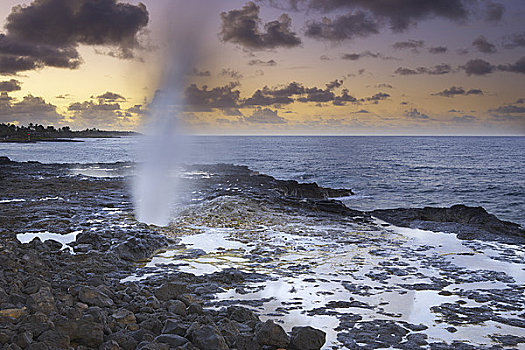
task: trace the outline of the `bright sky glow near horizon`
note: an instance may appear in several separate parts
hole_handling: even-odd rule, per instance
[[[287,0],[224,1],[198,0],[190,2],[163,0],[124,1],[108,0],[3,0],[0,4],[2,27],[0,31],[0,121],[26,125],[30,122],[58,126],[68,125],[75,129],[93,128],[123,130],[140,130],[155,94],[171,83],[163,81],[171,57],[170,50],[188,50],[171,39],[182,31],[198,33],[194,48],[197,53],[181,93],[186,105],[180,117],[192,132],[205,134],[333,134],[525,135],[525,2],[518,0]]]

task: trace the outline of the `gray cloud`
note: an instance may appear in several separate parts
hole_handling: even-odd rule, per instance
[[[225,68],[224,70],[223,68],[219,74],[220,76],[227,77],[231,78],[235,80],[239,80],[243,78],[243,75],[239,72],[233,69],[229,68]]]
[[[277,111],[272,110],[268,108],[261,109],[263,108],[258,107],[253,113],[250,117],[245,117],[244,120],[249,123],[266,124],[283,124],[287,123],[287,120],[279,116]]]
[[[468,14],[467,8],[465,4],[462,0],[392,0],[388,1],[380,0],[311,0],[307,2],[310,8],[327,12],[347,8],[351,10],[361,9],[369,12],[379,19],[388,21],[390,28],[394,31],[402,31],[407,29],[410,25],[414,25],[417,21],[434,17],[442,17],[454,20],[461,20],[467,18]],[[299,3],[295,0],[294,3]]]
[[[420,40],[409,40],[407,41],[397,42],[392,45],[393,48],[398,50],[402,50],[409,49],[415,52],[418,52],[418,49],[424,47],[424,41]]]
[[[483,91],[480,89],[473,89],[465,90],[464,88],[460,87],[453,86],[449,88],[437,93],[431,94],[433,95],[447,97],[453,97],[461,95],[483,95]]]
[[[488,41],[484,36],[480,35],[479,37],[475,39],[472,43],[473,46],[477,48],[479,52],[486,53],[493,53],[497,52],[496,47],[496,46]]]
[[[518,47],[525,47],[525,32],[521,33],[517,33],[513,34],[507,38],[506,37],[506,41],[503,46],[508,49],[512,49]]]
[[[348,103],[353,103],[357,102],[357,99],[349,94],[349,92],[347,89],[343,89],[340,96],[335,96],[333,102],[332,100],[333,105],[339,106],[343,106],[347,104]]]
[[[414,69],[402,67],[396,69],[395,73],[401,75],[415,75],[422,74],[437,75],[441,75],[451,73],[455,70],[448,64],[443,63],[432,67],[418,67]]]
[[[257,66],[273,66],[277,65],[277,63],[276,61],[272,59],[267,61],[265,61],[258,59],[253,59],[255,60],[250,60],[248,63],[248,65],[252,66],[256,65]]]
[[[126,101],[126,98],[119,94],[111,92],[107,92],[105,93],[100,95],[96,97],[98,99],[108,101]]]
[[[146,8],[143,4],[134,5],[122,3],[117,3],[117,0],[80,0],[76,1],[58,0],[36,0],[27,6],[16,6],[8,16],[5,27],[8,33],[0,35],[0,73],[7,74],[14,74],[21,71],[31,70],[48,66],[73,69],[78,67],[82,61],[77,50],[78,44],[111,46],[119,49],[119,58],[132,58],[134,49],[139,46],[137,37],[140,31],[147,25],[149,17]]]
[[[485,11],[485,19],[488,21],[499,21],[503,18],[502,17],[505,10],[505,6],[499,3],[495,3],[491,1],[487,1]]]
[[[347,53],[342,55],[340,59],[346,60],[350,60],[355,61],[365,57],[376,58],[378,58],[384,60],[394,60],[397,58],[389,56],[384,56],[383,54],[379,53],[374,53],[370,51],[363,51],[365,52],[357,53]]]
[[[301,40],[291,29],[291,20],[289,16],[285,14],[281,15],[278,20],[272,21],[264,24],[264,31],[259,30],[259,24],[261,21],[259,17],[259,6],[250,1],[239,10],[233,10],[221,13],[222,25],[220,36],[223,41],[238,44],[248,49],[257,50],[271,49],[279,47],[294,47],[301,44]]]
[[[525,74],[525,56],[523,56],[516,62],[512,64],[500,65],[498,65],[498,69],[502,71],[518,73]]]
[[[209,70],[203,71],[201,71],[196,68],[194,68],[191,74],[194,76],[199,77],[207,77],[211,76],[211,74]]]
[[[30,122],[34,123],[49,124],[58,124],[65,118],[56,111],[56,106],[46,102],[43,98],[30,95],[25,96],[21,101],[17,102],[8,96],[7,92],[1,92],[0,101],[0,122],[9,123],[18,122],[22,124],[26,124]]]
[[[521,106],[509,105],[504,105],[499,107],[488,111],[495,120],[512,120],[510,121],[519,120],[525,120],[525,107]]]
[[[429,53],[433,54],[437,54],[446,53],[448,50],[448,48],[444,46],[439,46],[435,47],[431,47],[428,49]]]
[[[340,42],[346,40],[351,40],[358,37],[366,37],[372,34],[377,34],[379,31],[379,23],[364,12],[360,11],[356,11],[337,17],[333,20],[325,17],[320,21],[311,21],[307,23],[306,28],[305,35],[314,39],[325,40],[336,42]]]
[[[14,79],[10,79],[12,80],[4,81],[0,82],[0,92],[8,92],[17,91],[21,90],[20,82]]]
[[[413,108],[409,110],[406,110],[404,115],[409,118],[411,119],[422,120],[427,120],[431,119],[429,116],[423,113],[419,112],[416,108]]]
[[[240,96],[240,92],[235,89],[238,85],[237,83],[231,83],[224,86],[216,87],[210,90],[205,84],[201,89],[195,84],[191,84],[185,91],[186,102],[190,109],[200,111],[210,111],[214,108],[222,109],[237,108]]]
[[[462,67],[460,68],[464,69],[468,76],[469,75],[486,75],[491,73],[494,72],[494,71],[496,67],[491,64],[488,62],[481,59],[472,59],[474,60],[470,60]]]
[[[477,119],[477,118],[471,115],[464,115],[462,116],[456,116],[451,119],[451,121],[456,123],[463,124],[468,124],[476,121]]]

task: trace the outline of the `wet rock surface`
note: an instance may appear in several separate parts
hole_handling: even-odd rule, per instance
[[[511,222],[499,220],[496,216],[489,214],[486,210],[481,207],[470,207],[463,205],[455,205],[449,208],[426,207],[424,208],[405,208],[377,210],[371,212],[372,215],[395,225],[405,227],[410,227],[436,231],[457,233],[460,239],[498,240],[504,242],[525,243],[525,230],[519,225]]]
[[[247,168],[228,165],[189,166],[189,182],[193,204],[180,212],[172,226],[163,229],[140,224],[134,220],[125,177],[100,178],[85,176],[71,170],[79,166],[13,162],[0,158],[0,253],[0,349],[296,349],[365,349],[378,348],[429,349],[519,348],[525,341],[521,335],[525,326],[525,290],[517,277],[524,272],[525,256],[517,233],[503,245],[490,241],[471,240],[449,252],[430,242],[410,243],[392,228],[376,223],[369,214],[349,209],[332,197],[352,195],[350,190],[331,190],[312,184],[303,185],[255,173]],[[477,210],[471,219],[454,219],[453,224],[489,226],[492,234],[507,235],[508,222],[501,224]],[[189,238],[204,235],[202,226],[213,228],[215,248],[190,244]],[[468,340],[463,330],[494,324],[498,327],[488,328],[483,339]],[[97,165],[119,175],[125,175],[130,163]],[[418,220],[432,222],[450,220],[451,214],[435,214],[432,220],[422,214],[405,225],[411,225]],[[482,255],[487,266],[475,268],[464,262]],[[494,270],[492,264],[511,264],[518,274],[512,276],[508,270]],[[416,310],[408,312],[397,306],[411,299]],[[26,233],[38,236],[23,244]],[[418,310],[425,314],[421,319],[413,320]]]

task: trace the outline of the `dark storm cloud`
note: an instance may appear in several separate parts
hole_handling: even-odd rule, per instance
[[[326,40],[334,42],[340,42],[346,40],[351,40],[358,37],[366,37],[372,34],[377,34],[379,31],[379,23],[363,11],[356,11],[337,17],[333,20],[325,17],[320,21],[309,21],[306,25],[305,35],[312,38],[322,40]]]
[[[519,59],[516,63],[503,65],[498,65],[498,69],[502,71],[518,73],[525,74],[525,56]]]
[[[253,113],[250,117],[243,118],[247,123],[266,124],[286,124],[287,120],[279,116],[277,111],[272,110],[268,108],[261,109],[263,108],[258,107]]]
[[[473,46],[477,48],[479,52],[486,53],[493,53],[497,52],[496,47],[496,46],[488,41],[484,36],[480,35],[479,37],[475,39],[472,43]]]
[[[82,61],[77,50],[78,44],[108,46],[117,47],[121,58],[133,58],[133,49],[138,47],[137,34],[148,24],[148,12],[143,4],[134,5],[119,3],[115,0],[80,0],[76,1],[60,0],[35,0],[27,6],[15,6],[9,15],[5,27],[8,33],[0,35],[0,73],[9,74],[40,68],[48,66],[73,69],[78,67]]]
[[[414,69],[402,67],[396,69],[395,73],[401,75],[416,75],[420,74],[437,75],[441,75],[451,73],[455,70],[448,64],[443,63],[432,67],[418,67]]]
[[[253,59],[255,60],[250,60],[248,63],[248,65],[253,66],[273,66],[277,65],[277,63],[276,61],[272,59],[267,61],[265,61],[258,59]]]
[[[491,73],[494,72],[494,71],[496,67],[491,64],[488,62],[481,59],[472,59],[474,60],[470,60],[463,66],[460,68],[464,69],[468,76],[469,75],[486,75]]]
[[[111,92],[107,92],[103,94],[96,97],[98,99],[109,101],[126,101],[126,98],[119,94]]]
[[[10,79],[12,80],[4,81],[0,82],[0,92],[8,92],[17,91],[21,90],[20,82],[14,79]]]
[[[446,53],[448,50],[448,48],[444,46],[439,46],[435,47],[430,47],[428,50],[429,53],[433,54],[437,54]]]
[[[508,49],[512,49],[518,47],[525,47],[525,32],[521,33],[516,33],[511,35],[510,37],[506,38],[506,42],[504,43],[504,47]]]
[[[431,94],[433,95],[447,97],[453,97],[461,95],[483,95],[483,91],[480,89],[473,89],[465,90],[464,88],[460,87],[453,86],[449,88],[437,93]]]
[[[231,83],[227,85],[216,87],[210,90],[209,91],[206,85],[200,88],[195,84],[191,84],[185,91],[186,102],[191,109],[201,111],[210,111],[214,108],[222,109],[233,108],[237,108],[240,95],[240,92],[235,88],[239,85],[236,83]]]
[[[221,13],[222,27],[220,34],[221,39],[225,42],[231,42],[242,46],[248,49],[257,50],[271,49],[279,47],[294,47],[301,44],[301,40],[291,29],[291,20],[288,15],[282,14],[277,20],[266,23],[262,32],[258,27],[261,21],[259,17],[259,6],[250,1],[239,10],[233,10]]]
[[[393,49],[401,50],[410,49],[415,52],[418,52],[418,49],[424,47],[424,41],[420,40],[409,40],[407,41],[397,42],[392,45]]]

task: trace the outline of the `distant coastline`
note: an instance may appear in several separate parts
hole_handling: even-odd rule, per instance
[[[79,138],[115,138],[140,135],[139,133],[131,131],[114,131],[100,130],[95,128],[75,131],[76,130],[71,130],[69,126],[65,126],[60,128],[56,128],[53,126],[45,126],[31,123],[27,126],[19,126],[12,124],[2,124],[0,126],[0,142],[19,143],[52,142],[83,142],[80,140],[75,140]]]

